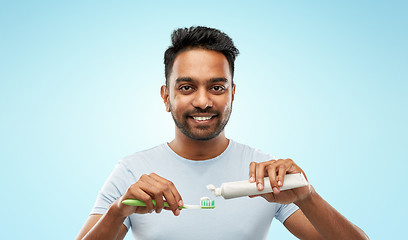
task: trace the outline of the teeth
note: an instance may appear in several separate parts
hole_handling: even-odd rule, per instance
[[[210,117],[193,117],[194,120],[203,121],[208,120],[212,118],[212,116],[208,116]]]

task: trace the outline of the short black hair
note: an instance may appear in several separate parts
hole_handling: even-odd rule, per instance
[[[179,28],[173,31],[171,37],[172,45],[168,47],[164,54],[165,73],[166,83],[166,87],[168,84],[168,79],[171,73],[174,61],[178,53],[191,49],[196,48],[200,48],[209,50],[213,50],[221,53],[225,56],[228,61],[232,79],[234,75],[234,62],[236,57],[239,53],[239,50],[235,47],[233,42],[231,38],[226,34],[217,29],[207,27],[199,26],[194,27],[186,28]]]

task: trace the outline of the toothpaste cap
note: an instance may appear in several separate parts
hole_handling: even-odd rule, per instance
[[[207,184],[207,189],[209,190],[217,197],[221,196],[221,188],[216,188],[214,185],[210,184],[208,186]]]

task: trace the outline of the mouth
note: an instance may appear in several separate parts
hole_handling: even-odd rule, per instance
[[[209,120],[214,116],[192,116],[193,119],[197,121],[204,121]]]
[[[194,122],[204,124],[209,123],[218,115],[203,115],[199,116],[190,116],[188,117],[194,121]]]

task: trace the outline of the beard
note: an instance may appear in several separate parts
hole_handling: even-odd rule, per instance
[[[170,104],[170,111],[174,121],[177,127],[182,133],[188,137],[193,140],[204,141],[210,140],[218,136],[224,129],[229,120],[232,110],[232,105],[222,114],[226,114],[226,116],[221,115],[219,111],[217,111],[210,109],[200,109],[198,108],[194,110],[183,113],[182,118],[178,120],[174,113],[171,103]],[[201,126],[191,126],[187,121],[189,117],[194,114],[210,114],[217,118],[215,124],[215,128],[209,125]]]

